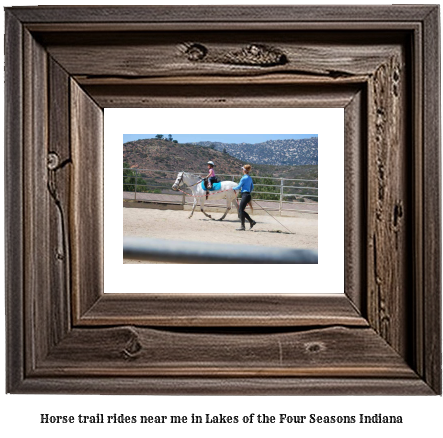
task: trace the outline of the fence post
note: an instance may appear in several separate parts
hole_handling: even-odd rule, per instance
[[[137,192],[137,185],[138,171],[139,170],[135,169],[136,176],[135,177],[135,183],[134,185],[135,189],[134,196],[134,200],[138,199],[136,198],[137,194],[136,196]]]
[[[284,181],[282,177],[281,179],[280,196],[280,200],[279,211],[281,217],[282,207],[283,195],[284,185]]]
[[[184,207],[186,202],[185,198],[186,196],[184,192],[182,195],[182,204]]]

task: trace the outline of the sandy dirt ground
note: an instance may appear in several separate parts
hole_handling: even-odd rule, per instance
[[[123,208],[123,220],[124,226],[123,233],[124,237],[144,237],[175,240],[204,241],[215,243],[224,243],[317,249],[318,245],[318,216],[311,214],[300,215],[299,217],[283,217],[277,216],[275,218],[295,234],[291,234],[271,217],[267,215],[252,216],[257,223],[252,231],[239,232],[235,230],[241,224],[236,214],[228,214],[223,221],[218,221],[207,218],[200,212],[195,212],[192,218],[188,220],[189,212],[181,210],[161,210],[137,208]],[[126,259],[123,263],[153,263]],[[222,217],[222,213],[210,213],[214,218]],[[246,229],[250,228],[248,223]]]

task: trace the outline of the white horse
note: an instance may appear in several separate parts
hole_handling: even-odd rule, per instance
[[[178,173],[176,180],[172,187],[173,190],[178,190],[181,184],[186,184],[191,189],[194,200],[193,207],[189,219],[192,217],[198,201],[200,204],[200,209],[208,218],[213,218],[204,211],[204,206],[206,198],[206,191],[202,189],[201,185],[202,179],[200,176],[192,174],[183,171]],[[211,200],[226,199],[226,210],[223,216],[218,220],[223,220],[234,204],[238,213],[238,205],[236,201],[237,194],[232,189],[238,184],[232,181],[224,181],[220,183],[222,188],[218,191],[214,191],[220,193],[209,192],[209,196]]]

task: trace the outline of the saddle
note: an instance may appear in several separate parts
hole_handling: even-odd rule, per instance
[[[202,183],[202,187],[205,191],[206,189],[206,200],[208,200],[209,192],[215,190],[215,184],[218,183],[218,179],[216,178],[212,181],[212,185],[211,188],[208,188],[208,178],[204,178],[203,182]]]
[[[214,177],[212,181],[212,185],[211,188],[208,188],[208,182],[209,184],[208,178],[203,179],[202,184],[202,188],[204,188],[206,190],[214,190],[216,184],[220,184],[218,180],[218,178]]]
[[[208,178],[204,178],[203,183],[205,189],[208,190]]]

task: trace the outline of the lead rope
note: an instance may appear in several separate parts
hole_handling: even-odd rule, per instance
[[[291,234],[297,234],[292,232],[289,229],[280,222],[266,210],[257,203],[257,201],[253,200],[252,201],[254,202],[264,211],[272,218],[275,220]]]
[[[253,200],[252,201],[254,202],[264,211],[272,218],[276,221],[291,234],[295,234],[279,221],[266,210],[257,203],[257,201]],[[234,189],[228,189],[226,190],[209,193],[209,195],[197,195],[189,194],[183,191],[179,188],[178,189],[178,190],[188,196],[195,197],[204,197],[209,196],[213,194],[225,192],[229,191]],[[237,203],[238,207],[239,205],[237,197],[235,199]],[[193,185],[193,186],[197,184],[199,183],[197,183]],[[235,189],[234,192],[236,193]],[[193,187],[192,186],[188,186],[191,187]]]
[[[222,190],[222,191],[211,192],[210,191],[208,195],[196,195],[190,194],[181,190],[179,187],[177,190],[183,193],[188,196],[193,197],[203,197],[210,196],[217,193],[220,193],[230,191],[233,189]],[[188,186],[191,187],[193,186]]]

